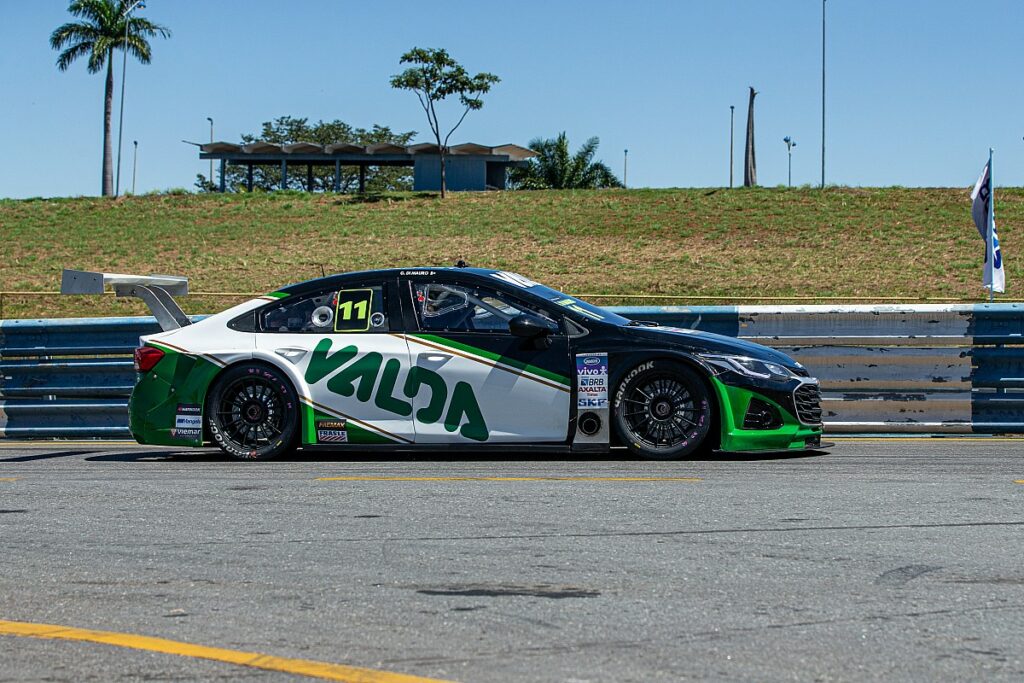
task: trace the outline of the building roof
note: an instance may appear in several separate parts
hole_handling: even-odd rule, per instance
[[[200,145],[200,152],[205,155],[228,155],[233,156],[241,154],[257,156],[278,155],[286,156],[291,155],[405,155],[438,154],[438,146],[433,143],[422,143],[409,146],[404,146],[393,143],[379,143],[366,146],[361,146],[346,142],[338,142],[326,145],[304,142],[282,145],[260,141],[243,145],[220,141]],[[536,156],[535,152],[527,148],[512,144],[489,146],[472,143],[465,143],[448,147],[448,155],[466,155],[507,156],[509,161],[520,161]]]

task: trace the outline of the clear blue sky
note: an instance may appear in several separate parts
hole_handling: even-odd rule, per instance
[[[144,15],[173,29],[171,40],[154,40],[152,65],[128,61],[122,188],[130,185],[132,139],[139,141],[138,191],[192,186],[196,175],[208,167],[183,140],[208,140],[207,115],[215,119],[217,140],[235,141],[280,114],[342,120],[361,127],[381,122],[397,130],[429,131],[413,94],[388,87],[401,53],[412,46],[445,47],[471,71],[491,71],[502,78],[480,112],[471,114],[452,142],[519,143],[567,131],[574,146],[593,134],[601,138],[600,156],[621,175],[623,150],[628,147],[630,186],[722,186],[728,183],[729,104],[736,105],[736,175],[740,181],[747,85],[758,88],[756,120],[759,181],[770,186],[786,182],[785,134],[794,137],[793,184],[818,183],[820,171],[820,0],[619,1],[413,2],[352,2],[341,0],[148,0]],[[996,185],[1024,185],[1024,51],[1024,3],[1020,0],[829,0],[827,181],[853,185],[965,186],[973,184],[992,146],[996,148]],[[65,0],[0,1],[0,129],[5,137],[0,176],[0,197],[92,195],[100,190],[103,75],[88,75],[84,61],[60,74],[48,34],[68,17]]]

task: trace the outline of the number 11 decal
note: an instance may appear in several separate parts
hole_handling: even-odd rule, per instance
[[[335,321],[335,332],[364,332],[370,329],[370,318],[372,299],[374,293],[372,289],[353,289],[338,291]]]

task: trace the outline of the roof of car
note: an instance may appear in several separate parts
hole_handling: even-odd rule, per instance
[[[362,278],[383,277],[432,273],[445,273],[468,274],[479,276],[486,276],[500,271],[495,269],[462,267],[447,267],[425,266],[423,267],[411,267],[382,269],[341,273],[305,281],[279,288],[277,291],[290,294],[304,293],[322,286],[329,286],[333,283]]]

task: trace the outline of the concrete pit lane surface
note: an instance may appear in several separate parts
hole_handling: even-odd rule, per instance
[[[394,683],[432,679],[469,682],[513,681],[844,680],[1022,680],[1024,667],[1024,440],[993,438],[839,439],[829,453],[657,462],[631,461],[620,450],[607,459],[469,456],[383,457],[317,453],[255,463],[228,461],[212,450],[189,451],[108,443],[0,444],[0,681],[331,680]]]

